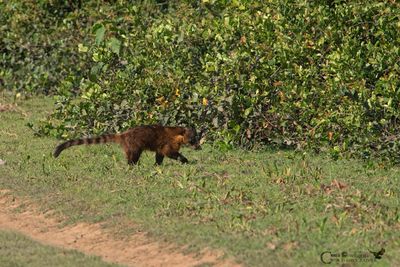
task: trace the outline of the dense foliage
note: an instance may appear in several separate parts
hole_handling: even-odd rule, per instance
[[[299,148],[328,149],[337,157],[344,151],[368,157],[377,152],[383,157],[399,160],[400,77],[400,5],[394,1],[282,1],[278,0],[260,1],[243,0],[163,1],[115,1],[103,2],[85,1],[81,7],[72,7],[64,12],[51,12],[51,7],[68,3],[47,0],[34,4],[18,4],[1,3],[2,7],[16,12],[5,12],[6,27],[15,27],[0,34],[8,36],[1,42],[7,42],[1,53],[6,59],[1,71],[6,88],[51,92],[57,94],[57,109],[40,128],[39,132],[61,137],[121,130],[142,123],[188,124],[209,129],[209,136],[222,147],[237,145],[248,147],[265,144],[287,145]],[[19,13],[23,8],[34,10],[35,14]],[[28,36],[31,27],[37,27],[36,35]]]
[[[82,12],[74,12],[75,7],[61,1],[0,1],[0,81],[1,87],[15,92],[34,93],[53,93],[63,80],[70,80],[74,85],[74,89],[78,90],[83,73],[90,63],[86,58],[77,53],[77,40],[90,42],[90,37],[85,35],[88,17]]]

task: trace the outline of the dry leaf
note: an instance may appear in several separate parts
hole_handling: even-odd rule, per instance
[[[240,39],[240,43],[242,44],[246,44],[247,40],[245,36],[242,36]]]
[[[335,179],[331,182],[331,186],[335,186],[337,188],[341,190],[347,188],[347,185],[343,183],[338,181]]]
[[[277,246],[275,243],[270,242],[269,241],[266,245],[267,248],[271,250],[275,250]]]
[[[294,242],[291,242],[283,244],[283,246],[282,246],[284,250],[290,250],[298,247],[298,242],[296,241],[292,241]]]

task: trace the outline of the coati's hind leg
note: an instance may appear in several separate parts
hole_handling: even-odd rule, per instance
[[[142,151],[143,150],[128,150],[127,152],[126,150],[126,155],[128,163],[128,164],[133,165],[137,164],[138,161],[141,155]]]
[[[155,156],[156,161],[156,165],[161,165],[163,161],[164,157],[162,154],[156,153],[156,158]]]

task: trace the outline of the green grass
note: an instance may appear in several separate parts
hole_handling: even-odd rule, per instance
[[[247,152],[240,150],[221,152],[211,146],[205,146],[202,151],[183,150],[183,154],[195,163],[185,166],[166,158],[164,166],[154,167],[154,154],[147,153],[141,158],[139,166],[128,167],[119,147],[112,145],[86,146],[74,147],[64,151],[57,160],[50,156],[58,141],[47,137],[35,137],[25,124],[43,117],[53,107],[50,99],[35,98],[21,102],[17,110],[0,113],[0,158],[8,162],[0,168],[0,187],[10,189],[16,194],[29,197],[47,209],[52,209],[68,217],[70,221],[104,222],[117,232],[126,234],[138,227],[150,232],[153,236],[188,245],[189,249],[196,250],[206,247],[218,248],[249,266],[281,265],[298,266],[320,265],[320,254],[324,251],[356,253],[385,248],[386,252],[373,266],[395,265],[400,263],[400,189],[399,168],[345,159],[335,161],[324,155],[302,154],[286,151]]]
[[[0,230],[0,266],[5,267],[17,267],[22,266],[37,267],[50,266],[59,267],[84,266],[103,267],[120,266],[118,265],[102,262],[100,258],[95,256],[88,256],[74,250],[69,250],[56,248],[40,244],[23,235],[13,232]]]

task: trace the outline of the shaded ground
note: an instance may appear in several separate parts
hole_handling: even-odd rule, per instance
[[[17,231],[43,243],[47,244],[71,249],[75,249],[85,253],[100,256],[104,261],[117,263],[129,266],[193,266],[205,264],[210,264],[216,266],[239,266],[233,262],[218,260],[222,254],[217,252],[205,251],[197,255],[183,253],[174,245],[152,240],[147,237],[146,233],[138,232],[130,236],[123,240],[118,240],[114,238],[104,229],[98,224],[79,223],[72,226],[61,227],[61,222],[45,214],[38,212],[38,209],[33,205],[14,198],[8,190],[0,190],[0,229],[5,229]],[[14,210],[19,208],[22,204],[25,206],[24,211],[18,213]]]

